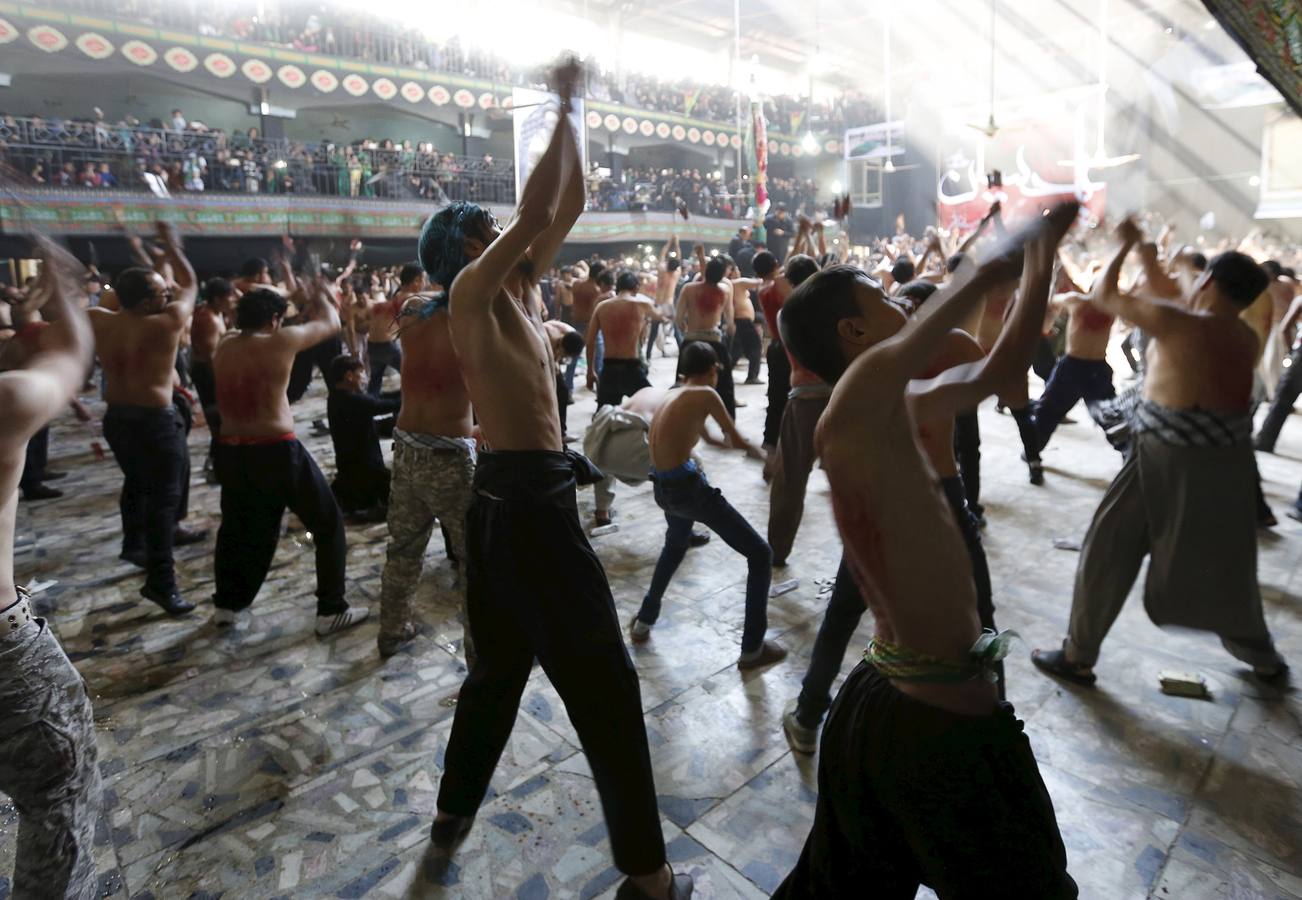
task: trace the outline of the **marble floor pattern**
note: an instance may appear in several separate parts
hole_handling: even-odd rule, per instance
[[[131,898],[304,897],[610,898],[618,882],[591,776],[560,699],[540,671],[530,680],[515,729],[472,834],[450,861],[429,854],[427,837],[464,662],[448,563],[435,539],[416,603],[424,631],[409,649],[383,663],[375,651],[375,621],[326,641],[313,637],[313,554],[301,527],[291,520],[248,629],[225,634],[210,625],[213,541],[178,551],[178,574],[198,613],[173,621],[138,596],[141,574],[119,560],[118,469],[92,453],[93,431],[65,416],[54,426],[52,467],[69,472],[63,500],[20,505],[15,562],[21,583],[53,582],[35,598],[86,679],[95,705],[105,804],[96,843],[102,896]],[[1055,538],[1079,539],[1120,460],[1080,408],[1046,451],[1046,486],[1028,486],[1013,423],[987,403],[981,410],[986,537],[1000,624],[1023,635],[1008,667],[1009,696],[1027,725],[1084,898],[1302,898],[1302,700],[1296,690],[1263,688],[1206,635],[1160,631],[1147,620],[1136,591],[1104,648],[1097,691],[1066,688],[1032,669],[1028,649],[1057,643],[1065,625],[1077,553],[1054,547]],[[666,842],[674,867],[694,874],[700,900],[768,897],[798,857],[816,802],[816,760],[791,753],[781,731],[780,715],[797,694],[839,555],[824,476],[816,470],[792,563],[776,579],[798,578],[799,587],[770,601],[770,635],[793,651],[784,663],[745,675],[736,669],[746,564],[718,539],[690,553],[671,586],[652,641],[635,649]],[[1302,526],[1281,515],[1302,480],[1302,421],[1286,426],[1278,456],[1259,456],[1267,494],[1283,524],[1260,537],[1260,575],[1269,623],[1296,671],[1302,661]],[[649,581],[665,525],[648,488],[619,488],[617,533],[593,539],[610,579],[622,622],[635,612]],[[763,533],[768,501],[758,463],[706,447],[709,476]],[[377,608],[387,529],[383,525],[349,526],[349,600]],[[200,477],[207,431],[193,433],[192,523],[217,525],[218,492]],[[310,435],[310,420],[325,413],[320,381],[295,409],[300,435],[328,475],[333,465],[329,438]],[[1158,689],[1159,670],[1200,672],[1212,687],[1209,701],[1165,696]],[[7,801],[0,805],[0,900],[8,895],[17,817]],[[764,387],[739,386],[741,430],[758,440],[765,406]],[[569,422],[579,432],[591,416],[594,395],[580,388]],[[673,360],[655,360],[652,381],[670,383]],[[872,625],[867,615],[852,647],[865,644]],[[591,491],[580,494],[581,514],[591,520]]]

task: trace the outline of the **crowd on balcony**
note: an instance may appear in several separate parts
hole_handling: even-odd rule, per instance
[[[111,124],[97,108],[93,116],[82,120],[33,117],[21,118],[0,114],[0,158],[11,175],[34,186],[105,188],[147,188],[157,193],[212,191],[251,193],[305,193],[355,197],[418,198],[440,201],[475,198],[487,202],[512,202],[514,194],[513,161],[441,153],[432,144],[364,137],[347,144],[264,139],[255,128],[230,132],[185,119],[183,111],[174,109],[169,117],[144,123],[131,115]]]
[[[540,70],[516,65],[490,52],[466,46],[455,36],[439,42],[430,38],[424,28],[408,27],[380,19],[364,10],[351,11],[310,1],[231,0],[220,4],[203,4],[190,0],[57,0],[57,5],[100,14],[112,15],[158,26],[192,30],[202,35],[268,43],[303,51],[477,77],[505,85],[525,86],[542,82]],[[634,73],[600,72],[595,67],[588,70],[587,96],[591,99],[623,104],[642,109],[731,124],[736,120],[736,94],[731,88],[685,80],[664,81]],[[830,102],[812,102],[807,98],[783,95],[764,98],[768,127],[790,135],[812,128],[821,133],[839,134],[846,128],[882,121],[882,113],[867,97],[850,92]]]
[[[722,173],[688,169],[626,167],[618,180],[595,169],[589,180],[589,199],[594,208],[605,211],[651,211],[686,212],[690,215],[710,217],[738,218],[745,216],[750,189],[749,176],[740,185],[735,179],[725,180]],[[812,213],[815,207],[817,190],[814,180],[770,177],[768,181],[769,195],[773,203],[785,203],[791,211]]]
[[[441,152],[431,143],[364,137],[347,144],[266,139],[254,128],[229,132],[187,119],[182,109],[145,123],[131,115],[110,124],[98,107],[85,119],[18,117],[0,113],[0,162],[9,178],[36,187],[148,189],[160,195],[200,192],[299,194],[388,199],[422,199],[440,203],[462,199],[505,204],[514,203],[514,161],[488,155],[473,157]],[[594,167],[589,187],[592,207],[602,210],[686,211],[704,217],[739,217],[746,212],[738,182],[725,182],[721,173],[689,169],[629,167],[615,180]],[[816,189],[813,181],[770,177],[768,184],[773,202],[784,202],[793,210],[813,211]]]

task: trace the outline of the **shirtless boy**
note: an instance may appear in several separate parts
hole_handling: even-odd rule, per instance
[[[373,396],[378,396],[382,387],[384,374],[390,368],[400,372],[403,360],[402,351],[396,339],[397,335],[398,317],[407,298],[425,289],[425,274],[419,265],[410,262],[400,269],[398,289],[391,298],[376,301],[371,304],[367,341],[367,355],[370,367],[370,376],[366,391]]]
[[[209,453],[204,465],[205,474],[213,474],[213,461],[220,436],[220,413],[217,406],[215,382],[213,375],[212,358],[220,338],[226,333],[234,317],[238,292],[230,282],[223,278],[212,278],[204,284],[202,294],[204,302],[194,310],[191,327],[191,359],[190,372],[211,436]]]
[[[1026,373],[1042,323],[1056,245],[1076,216],[1073,203],[1032,224],[1024,234],[903,327],[878,285],[857,269],[835,266],[813,277],[787,300],[781,322],[784,343],[796,359],[836,387],[816,434],[849,569],[875,619],[877,634],[837,697],[823,735],[819,768],[819,797],[813,827],[796,868],[774,894],[778,899],[847,896],[870,885],[873,895],[908,897],[924,882],[941,896],[958,896],[978,885],[998,885],[998,893],[1011,897],[1076,898],[1052,807],[1021,724],[996,695],[992,664],[1006,653],[1006,638],[981,631],[971,570],[958,528],[920,447],[916,420],[948,420]],[[996,346],[984,361],[950,369],[931,381],[918,382],[956,325],[992,285],[1011,279],[1018,268],[1017,252],[1027,240],[1023,294]]]
[[[596,390],[598,407],[605,405],[618,405],[625,398],[650,385],[645,367],[640,358],[641,337],[646,322],[655,316],[655,306],[638,293],[639,283],[637,275],[630,271],[621,271],[615,280],[616,295],[597,304],[590,319],[586,343],[587,373],[587,387]],[[600,375],[596,374],[595,357],[597,342],[604,338],[605,356]]]
[[[300,325],[281,327],[287,304],[279,292],[255,288],[241,297],[236,310],[236,331],[225,335],[212,358],[223,428],[215,466],[221,486],[222,521],[216,541],[215,566],[214,623],[225,627],[249,619],[249,609],[269,570],[281,532],[281,520],[287,506],[303,522],[315,546],[318,603],[315,630],[320,637],[359,623],[368,616],[366,607],[350,607],[344,598],[346,543],[342,513],[329,486],[307,449],[297,440],[286,390],[296,355],[338,336],[340,325],[337,309],[324,284],[317,278],[305,285],[304,320]]]
[[[471,406],[452,339],[446,293],[414,295],[406,300],[400,316],[400,331],[406,352],[402,359],[402,405],[393,434],[393,467],[388,514],[389,542],[381,582],[381,617],[378,647],[381,657],[389,657],[417,634],[411,618],[411,601],[422,571],[424,554],[436,521],[442,523],[450,551],[459,562],[465,560],[465,515],[470,503],[476,455]],[[460,565],[455,578],[464,636],[463,645],[468,668],[473,668],[475,658],[473,642],[465,614],[465,592]]]
[[[23,469],[27,442],[75,397],[90,364],[93,339],[86,315],[77,306],[82,268],[66,251],[42,241],[43,270],[33,290],[40,293],[43,315],[50,323],[22,367],[0,373],[0,513],[0,791],[11,798],[18,811],[17,849],[11,882],[6,885],[16,897],[51,897],[90,900],[100,895],[93,839],[102,795],[92,709],[82,677],[68,659],[46,620],[33,615],[27,593],[17,585],[13,557],[18,485]]]
[[[733,359],[744,356],[748,363],[748,373],[744,383],[753,385],[763,383],[759,378],[761,355],[761,338],[757,328],[754,304],[751,298],[751,291],[756,290],[765,283],[758,277],[742,277],[741,272],[735,261],[727,259],[727,277],[732,287],[732,311],[735,330],[731,344]]]
[[[478,659],[460,690],[430,840],[440,850],[451,851],[469,831],[515,721],[522,693],[536,658],[562,698],[586,754],[602,804],[616,866],[629,876],[616,894],[620,899],[690,897],[691,878],[673,875],[666,861],[636,672],[623,641],[607,578],[580,525],[575,486],[593,483],[601,476],[579,453],[564,452],[556,405],[551,346],[529,300],[585,204],[581,158],[568,119],[571,98],[582,73],[574,62],[554,73],[561,101],[558,127],[526,184],[513,222],[501,230],[491,214],[474,204],[458,202],[433,215],[422,230],[420,259],[435,281],[450,286],[450,324],[465,383],[488,449],[480,453],[466,523],[467,609]]]
[[[680,294],[676,309],[676,325],[684,334],[684,342],[700,341],[709,345],[714,349],[720,364],[716,389],[729,416],[736,418],[736,405],[731,360],[723,341],[734,333],[732,294],[731,284],[724,278],[727,269],[725,261],[717,257],[706,260],[703,245],[697,244],[694,249],[702,275],[700,279],[685,285]]]
[[[1073,292],[1054,299],[1057,305],[1066,308],[1068,315],[1065,355],[1058,359],[1033,412],[1033,420],[1040,450],[1046,445],[1056,428],[1081,398],[1092,408],[1096,402],[1116,398],[1112,380],[1113,372],[1105,358],[1115,317],[1095,304],[1091,296]]]
[[[195,607],[180,596],[174,569],[173,553],[184,483],[188,484],[189,471],[184,422],[173,403],[176,355],[183,330],[188,326],[198,292],[194,272],[183,253],[179,237],[170,224],[158,223],[158,236],[175,284],[169,284],[156,271],[135,267],[122,272],[114,283],[121,311],[96,308],[88,311],[106,381],[105,392],[108,408],[103,422],[104,434],[125,477],[120,500],[123,532],[122,558],[146,568],[147,576],[141,594],[172,615],[186,614]]]
[[[694,522],[702,522],[747,559],[748,569],[744,624],[738,668],[747,669],[768,665],[786,657],[786,649],[765,640],[772,556],[766,542],[708,481],[693,451],[698,441],[741,449],[754,459],[764,460],[764,453],[740,434],[714,388],[720,367],[712,346],[699,342],[688,342],[682,350],[679,367],[684,386],[666,393],[652,411],[648,437],[656,502],[664,512],[668,526],[664,545],[642,606],[630,625],[631,638],[636,644],[648,640],[659,613],[664,592],[689,548]],[[706,424],[712,418],[726,437],[722,443],[709,435]]]

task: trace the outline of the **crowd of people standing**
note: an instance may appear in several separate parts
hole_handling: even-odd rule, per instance
[[[189,430],[199,410],[211,431],[212,478],[222,491],[212,618],[217,627],[257,628],[252,606],[274,557],[286,508],[313,533],[317,579],[315,633],[325,638],[369,619],[343,597],[348,517],[389,523],[376,650],[385,658],[404,651],[417,632],[409,600],[436,524],[458,569],[468,671],[458,697],[430,839],[435,851],[450,856],[473,827],[535,660],[559,692],[592,769],[624,898],[690,898],[693,882],[668,865],[636,671],[625,644],[652,642],[664,592],[705,526],[744,558],[747,573],[738,669],[769,667],[788,655],[766,632],[772,574],[786,567],[815,461],[826,471],[843,552],[839,574],[800,691],[782,725],[795,752],[820,751],[816,816],[799,860],[775,897],[841,897],[869,885],[906,897],[924,882],[945,897],[988,882],[1010,896],[1077,897],[1050,798],[1022,724],[1002,700],[1010,633],[998,631],[982,537],[978,404],[993,395],[1016,419],[1032,487],[1044,481],[1037,455],[1080,397],[1122,462],[1085,538],[1063,645],[1034,652],[1037,667],[1061,680],[1092,686],[1101,646],[1147,556],[1146,608],[1155,621],[1210,631],[1264,683],[1289,678],[1263,614],[1256,574],[1257,478],[1252,442],[1254,396],[1291,406],[1296,377],[1263,383],[1292,351],[1302,308],[1292,258],[1261,264],[1241,248],[1208,255],[1124,218],[1111,233],[1082,229],[1074,202],[1008,230],[996,202],[974,233],[897,234],[860,259],[842,242],[828,246],[818,221],[777,208],[761,244],[744,228],[725,254],[667,242],[652,273],[597,259],[554,265],[585,203],[585,173],[570,128],[557,129],[505,228],[481,205],[456,201],[429,218],[416,241],[416,261],[395,271],[363,272],[356,242],[346,267],[328,277],[291,243],[280,260],[254,259],[200,284],[176,232],[165,224],[91,306],[97,275],[51,242],[40,240],[41,276],[1,304],[0,459],[0,786],[22,810],[14,883],[17,895],[94,896],[93,838],[99,794],[91,705],[79,676],[15,577],[12,544],[18,494],[52,479],[41,458],[49,420],[82,389],[94,359],[104,380],[104,432],[122,473],[122,558],[144,570],[141,595],[175,617],[195,612],[174,574],[173,546],[208,538],[184,526]],[[615,526],[615,483],[651,485],[666,533],[637,615],[623,624],[590,537]],[[694,448],[703,440],[757,459],[772,490],[765,536],[712,485]],[[296,435],[293,409],[317,371],[324,377],[337,476],[332,486]],[[751,441],[735,424],[734,353],[746,358],[748,384],[768,383],[764,438]],[[1105,355],[1119,320],[1138,333],[1137,383],[1118,396]],[[580,354],[599,405],[576,452],[565,414]],[[863,611],[874,614],[875,636],[833,703],[830,689]],[[651,385],[646,362],[668,332],[678,346],[674,384]],[[553,73],[564,112],[582,76],[572,63]],[[575,494],[590,484],[598,492],[597,520],[581,522]],[[44,727],[57,730],[78,753],[43,754]],[[1044,393],[1032,403],[1026,372],[1047,371]],[[381,429],[393,436],[392,470],[379,450]],[[1064,340],[1059,353],[1045,331],[1056,315]]]

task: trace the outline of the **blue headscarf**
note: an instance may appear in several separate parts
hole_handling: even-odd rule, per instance
[[[466,237],[480,237],[484,226],[488,219],[488,211],[476,204],[464,201],[456,201],[430,217],[422,228],[418,244],[418,259],[431,281],[450,291],[454,279],[469,261],[465,254],[464,243]]]

